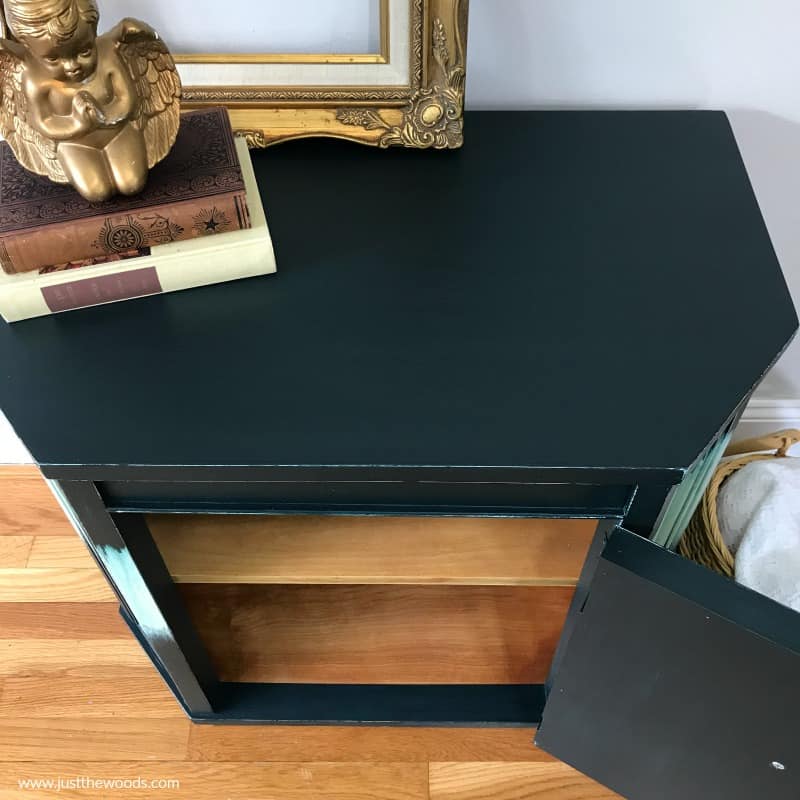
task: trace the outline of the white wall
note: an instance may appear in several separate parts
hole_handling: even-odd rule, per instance
[[[770,230],[791,287],[800,306],[800,6],[796,0],[508,0],[471,0],[470,58],[468,80],[468,105],[473,108],[618,107],[722,108],[729,111]],[[797,341],[762,387],[744,425],[748,434],[757,429],[774,429],[792,424],[800,428],[800,345]],[[27,454],[0,419],[0,462],[27,460]],[[324,39],[320,16],[308,15],[309,41]],[[325,10],[333,0],[304,0]],[[284,6],[284,0],[261,0],[260,6]],[[172,0],[171,11],[182,3],[195,9],[190,0]],[[247,0],[231,0],[226,9],[238,3],[247,8]]]
[[[228,0],[224,4],[211,0],[139,0],[99,0],[101,15],[101,30],[108,29],[124,16],[134,16],[145,20],[156,28],[174,52],[183,53],[225,52],[230,53],[272,52],[279,53],[377,53],[380,47],[380,16],[378,0],[273,0]],[[189,13],[178,13],[187,9]]]

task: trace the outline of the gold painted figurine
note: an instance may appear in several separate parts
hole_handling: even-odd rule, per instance
[[[57,183],[70,183],[90,202],[104,201],[119,193],[133,196],[145,187],[149,170],[169,153],[176,139],[180,122],[181,84],[173,58],[156,32],[148,24],[127,18],[103,36],[97,36],[99,13],[94,0],[4,0],[5,16],[0,44],[0,75],[3,95],[0,110],[0,129],[22,166]]]

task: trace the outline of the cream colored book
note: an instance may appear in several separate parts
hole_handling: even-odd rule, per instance
[[[10,275],[0,272],[0,313],[8,323],[56,313],[273,273],[277,271],[273,247],[250,156],[245,140],[238,137],[236,144],[246,188],[247,198],[252,228],[153,247],[149,255],[142,255],[114,262],[44,273],[35,272]]]

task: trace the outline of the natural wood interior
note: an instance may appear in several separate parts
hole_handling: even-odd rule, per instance
[[[193,618],[222,680],[248,682],[465,684],[544,683],[596,524],[593,520],[309,516],[163,515],[146,519],[173,578],[180,584]]]
[[[182,590],[196,625],[223,680],[249,682],[273,682],[467,684],[542,683],[546,679],[574,589],[566,587],[377,586],[296,586],[184,584]]]
[[[149,526],[174,579],[181,583],[341,584],[409,584],[575,586],[597,523],[593,520],[567,520],[455,518],[272,516],[148,516]]]

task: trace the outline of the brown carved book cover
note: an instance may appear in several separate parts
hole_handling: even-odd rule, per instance
[[[152,170],[145,191],[134,197],[118,197],[104,203],[90,204],[70,186],[56,184],[25,170],[16,160],[9,146],[0,142],[0,264],[8,274],[38,270],[57,264],[103,258],[114,254],[143,249],[170,242],[250,228],[244,183],[228,115],[224,108],[185,112],[176,144],[169,156]]]

